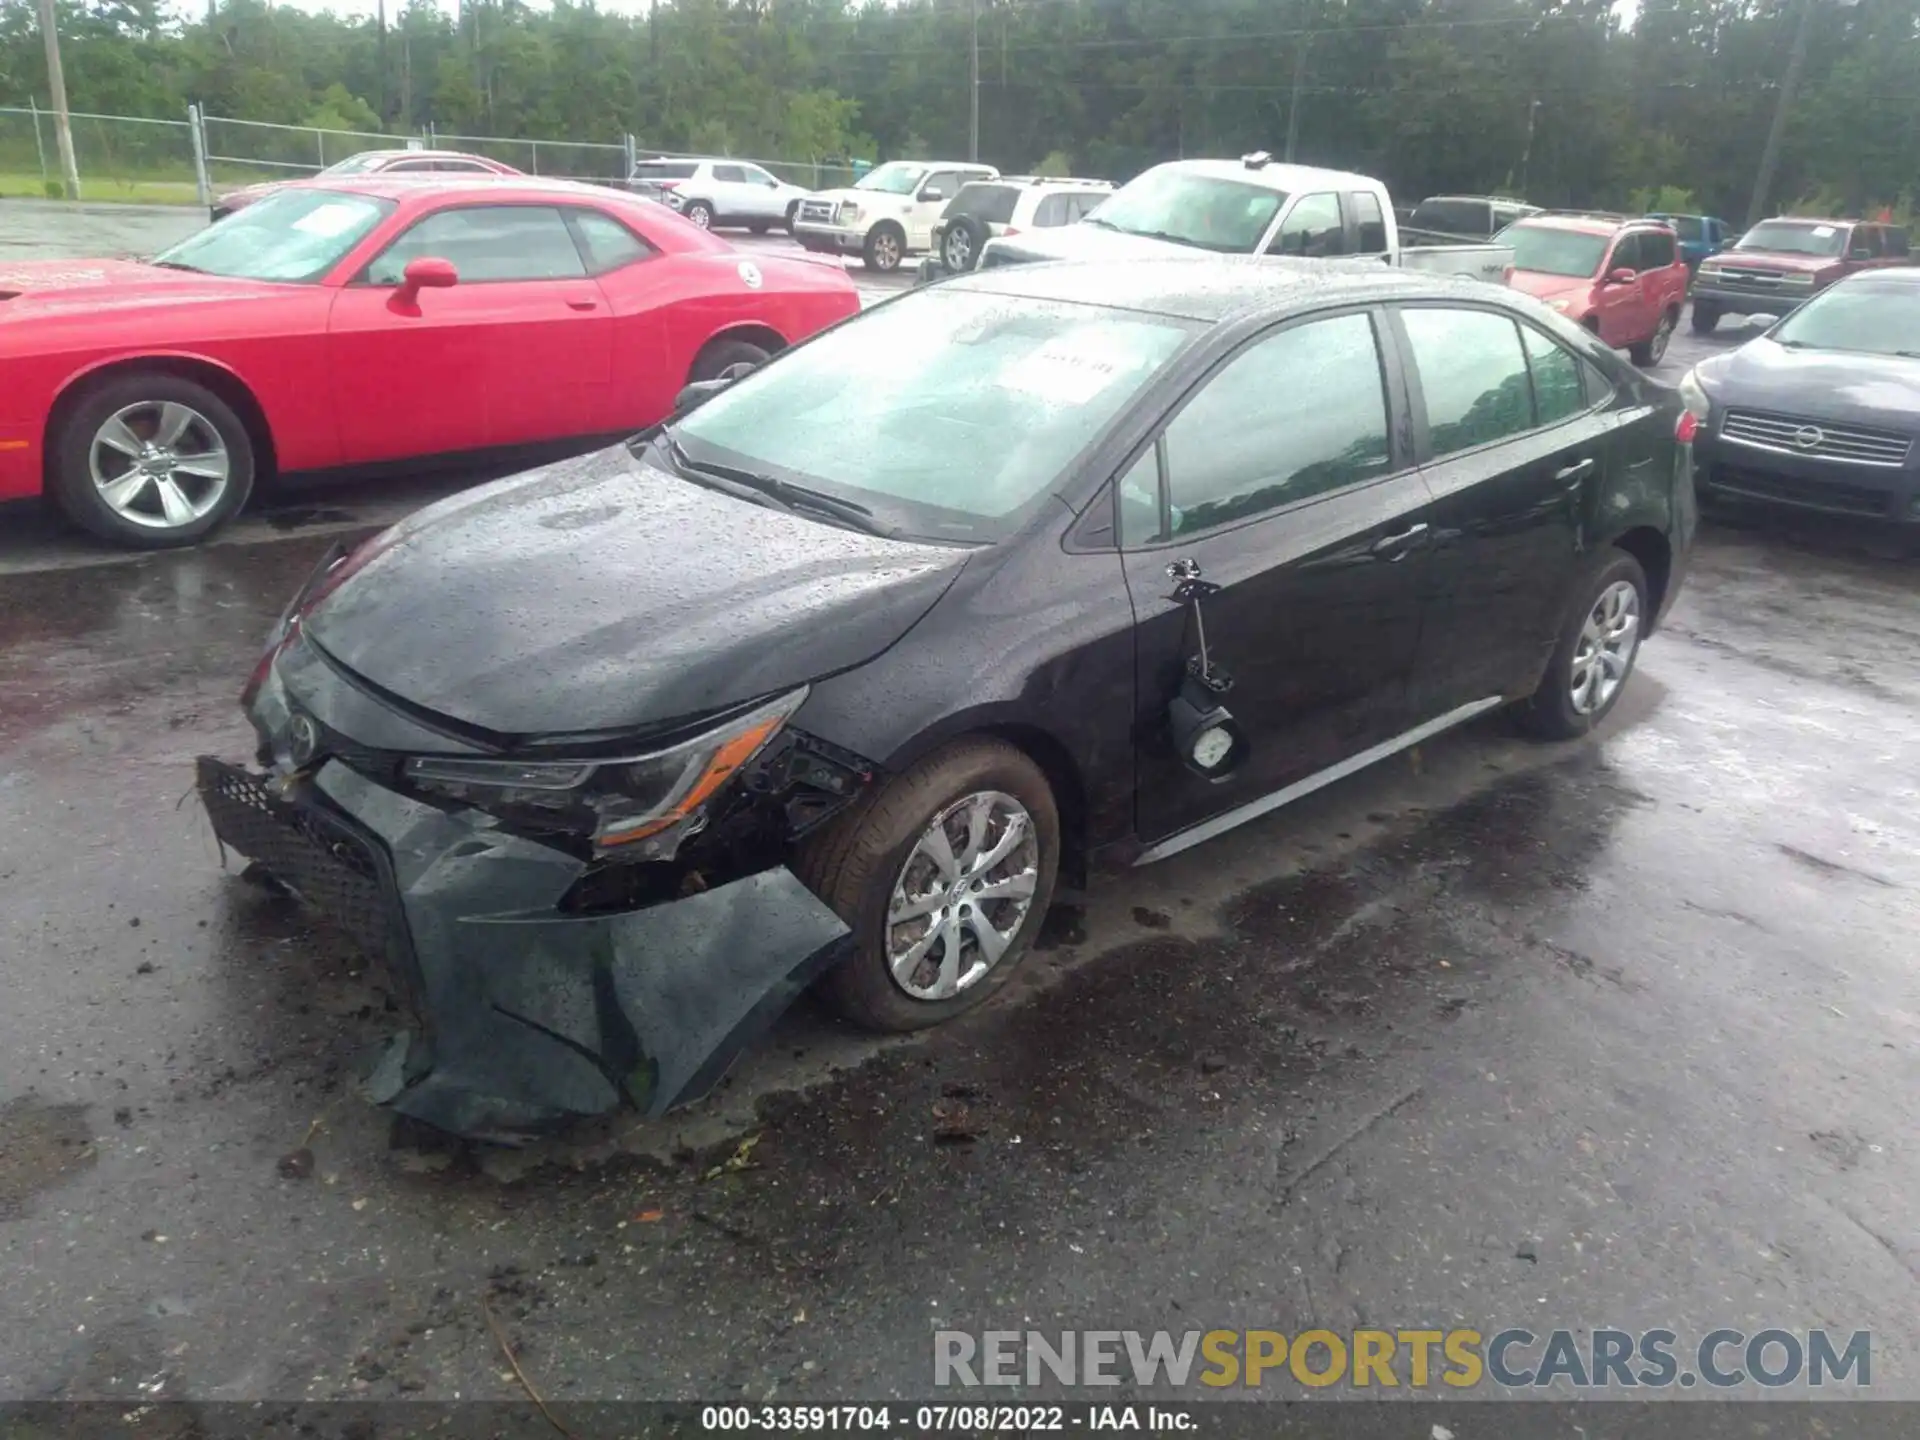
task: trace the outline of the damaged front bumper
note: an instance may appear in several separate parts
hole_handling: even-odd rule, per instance
[[[851,947],[849,928],[785,867],[770,869],[676,900],[618,913],[572,914],[560,906],[588,866],[581,859],[507,831],[479,812],[442,810],[381,785],[334,758],[291,780],[252,772],[206,756],[198,762],[198,791],[220,842],[250,859],[385,962],[418,1025],[394,1039],[367,1077],[372,1099],[453,1134],[509,1142],[627,1105],[653,1117],[703,1094],[809,983]]]

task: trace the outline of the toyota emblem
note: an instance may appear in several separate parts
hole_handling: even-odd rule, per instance
[[[319,745],[319,733],[313,720],[304,714],[295,714],[289,724],[289,757],[295,768],[303,768],[313,760]]]
[[[1813,450],[1822,444],[1825,438],[1823,431],[1813,426],[1803,426],[1796,430],[1792,437],[1792,442],[1796,448],[1804,450]]]

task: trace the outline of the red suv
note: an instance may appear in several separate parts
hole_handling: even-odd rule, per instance
[[[1514,223],[1495,237],[1495,243],[1510,246],[1515,254],[1512,286],[1541,300],[1570,319],[1590,329],[1608,345],[1627,350],[1636,365],[1658,364],[1680,319],[1690,279],[1674,230],[1664,222],[1593,214],[1539,214]]]

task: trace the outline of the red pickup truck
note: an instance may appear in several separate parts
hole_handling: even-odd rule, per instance
[[[1627,350],[1636,365],[1658,365],[1680,320],[1690,278],[1672,226],[1654,220],[1595,214],[1542,213],[1515,222],[1494,239],[1514,250],[1514,271],[1510,283],[1597,334],[1607,345]]]
[[[1787,314],[1838,280],[1861,271],[1913,264],[1906,229],[1889,223],[1833,219],[1777,218],[1760,222],[1727,250],[1701,263],[1695,284],[1692,327],[1696,333],[1710,333],[1724,314]]]

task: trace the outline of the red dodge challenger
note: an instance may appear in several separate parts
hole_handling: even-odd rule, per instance
[[[0,501],[46,492],[74,522],[107,539],[145,548],[193,543],[239,511],[257,482],[283,474],[626,434],[664,418],[682,387],[765,357],[859,310],[858,293],[841,268],[809,258],[749,257],[649,200],[565,181],[342,178],[291,184],[147,262],[53,261],[0,266]]]

